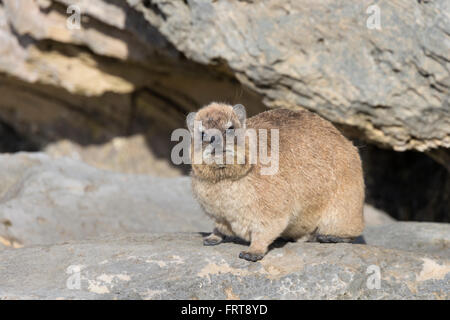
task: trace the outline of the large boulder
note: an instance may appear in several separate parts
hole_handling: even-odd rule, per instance
[[[202,247],[202,235],[189,233],[126,235],[65,244],[0,251],[0,299],[265,299],[450,299],[450,259],[442,257],[401,251],[366,245],[342,244],[294,243],[281,244],[269,252],[263,260],[255,264],[238,258],[239,252],[246,247],[233,243],[227,243],[212,247]]]
[[[448,68],[450,22],[446,15],[450,8],[449,1],[380,1],[373,10],[373,1],[366,0],[355,3],[343,0],[305,1],[212,1],[200,0],[178,1],[149,0],[107,1],[47,0],[3,0],[0,4],[0,73],[10,76],[0,78],[0,118],[41,144],[63,137],[84,141],[109,139],[115,135],[140,130],[157,139],[147,129],[148,125],[159,128],[180,126],[184,113],[212,100],[241,101],[254,111],[267,107],[307,108],[315,111],[368,141],[399,150],[413,150],[426,151],[448,166],[450,139],[449,73]],[[78,7],[82,15],[80,28],[70,27]],[[378,8],[380,16],[380,29],[369,27]]]
[[[0,117],[0,124],[13,128],[25,141],[24,146],[32,145],[39,149],[66,138],[80,145],[105,144],[115,137],[142,133],[146,138],[147,146],[157,157],[166,159],[170,158],[170,134],[174,128],[183,127],[186,112],[216,99],[240,101],[254,111],[264,109],[257,93],[243,87],[229,75],[188,59],[169,42],[155,26],[151,24],[135,6],[146,8],[141,2],[132,5],[124,1],[72,1],[24,0],[14,1],[6,0],[0,2]],[[68,17],[67,8],[72,3],[82,10],[81,29],[67,28]],[[147,170],[153,170],[150,164]]]
[[[388,298],[399,299],[419,298],[430,299],[449,299],[450,261],[450,224],[397,222],[369,205],[364,208],[367,226],[362,237],[354,244],[285,243],[280,241],[275,242],[270,253],[259,263],[249,263],[238,258],[239,251],[244,249],[242,241],[225,243],[215,247],[202,247],[202,237],[212,229],[212,223],[202,212],[192,195],[189,177],[163,178],[142,175],[122,174],[101,170],[69,158],[54,159],[42,153],[28,154],[0,155],[0,299],[95,299],[99,298],[138,299],[184,298],[193,299],[219,298],[236,299],[272,298],[276,299],[321,298],[332,299]]]
[[[162,0],[152,2],[152,6],[136,5],[136,10],[143,12],[150,24],[156,26],[166,39],[189,58],[203,64],[213,64],[218,61],[226,65],[237,79],[262,95],[265,105],[272,107],[305,108],[316,111],[337,123],[349,126],[362,132],[366,139],[390,146],[396,150],[414,149],[423,151],[441,147],[450,148],[450,101],[449,96],[450,79],[448,65],[450,58],[450,21],[446,15],[450,8],[450,2],[443,0],[424,3],[405,0],[376,2],[380,15],[380,29],[369,28],[370,21],[368,11],[373,12],[373,0],[355,2],[330,0],[313,2],[305,0],[253,2],[249,1],[194,1],[170,3]]]
[[[189,178],[160,178],[151,176],[119,174],[98,169],[68,158],[53,160],[45,154],[0,155],[0,243],[0,248],[7,246],[17,247],[36,244],[50,244],[70,240],[80,240],[106,234],[119,235],[125,233],[208,231],[212,229],[212,224],[202,212],[199,206],[192,196]]]

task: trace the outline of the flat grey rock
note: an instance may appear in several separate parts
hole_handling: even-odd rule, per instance
[[[160,232],[207,231],[212,230],[212,223],[202,212],[199,206],[192,196],[189,178],[161,178],[142,175],[119,174],[94,168],[75,160],[64,158],[54,160],[43,154],[29,154],[24,153],[13,155],[0,155],[0,178],[2,182],[0,189],[0,248],[9,242],[11,246],[25,246],[35,244],[51,244],[71,240],[81,240],[91,237],[111,234]]]
[[[395,222],[395,219],[385,212],[382,211],[375,208],[371,205],[367,204],[365,204],[364,209],[364,215],[365,225],[368,226],[377,226]]]
[[[367,216],[371,222],[364,231],[365,245],[302,243],[278,243],[260,263],[250,263],[238,258],[239,252],[245,248],[242,244],[226,243],[213,247],[203,247],[200,232],[210,232],[213,224],[202,212],[191,193],[189,178],[158,178],[142,175],[121,174],[100,170],[69,158],[52,159],[45,154],[0,155],[0,249],[0,299],[223,299],[373,299],[449,299],[450,224],[401,222],[395,222],[383,213],[368,207]],[[379,287],[373,277],[379,270]]]
[[[363,234],[365,239],[368,244],[382,247],[428,254],[434,254],[445,258],[450,259],[450,224],[446,223],[405,222],[397,222],[393,223],[378,226],[372,226],[366,227]]]
[[[439,257],[363,245],[345,244],[290,243],[272,250],[260,262],[252,263],[238,258],[239,253],[245,246],[233,243],[227,243],[212,247],[203,247],[201,235],[192,233],[170,233],[172,234],[129,235],[47,246],[0,251],[0,299],[229,299],[450,299],[450,261]]]

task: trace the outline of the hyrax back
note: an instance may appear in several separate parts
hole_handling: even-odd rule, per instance
[[[239,257],[252,261],[260,260],[266,253],[270,244],[278,237],[284,237],[296,240],[302,238],[324,242],[350,241],[361,234],[364,226],[363,218],[364,184],[360,158],[356,148],[329,122],[308,111],[293,111],[282,109],[267,111],[245,120],[245,109],[240,105],[234,107],[224,104],[212,103],[195,114],[189,114],[187,123],[192,133],[196,130],[192,124],[194,120],[202,122],[201,131],[213,128],[223,132],[230,127],[247,131],[254,129],[259,134],[259,129],[279,129],[279,160],[277,173],[270,175],[264,175],[261,170],[264,166],[259,160],[253,165],[247,160],[242,164],[228,164],[220,166],[213,164],[192,164],[192,178],[193,192],[206,213],[215,220],[215,231],[204,241],[205,245],[219,244],[225,236],[236,236],[251,242],[249,250],[241,253]],[[208,135],[201,146],[202,150],[209,144]],[[269,133],[269,153],[271,149],[271,137]],[[249,152],[247,144],[245,151]]]

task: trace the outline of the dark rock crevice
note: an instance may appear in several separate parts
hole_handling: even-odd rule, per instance
[[[39,150],[39,146],[29,137],[24,136],[19,133],[12,127],[6,122],[0,119],[0,153],[12,153],[24,151],[33,152]]]
[[[364,168],[366,188],[366,202],[377,208],[389,213],[394,219],[405,220],[445,222],[450,222],[450,172],[438,163],[422,153],[412,151],[398,152],[378,148],[371,145],[366,145],[359,148]]]

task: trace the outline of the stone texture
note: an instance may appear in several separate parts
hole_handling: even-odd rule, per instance
[[[213,247],[202,247],[202,236],[211,231],[212,223],[202,212],[191,194],[189,177],[161,178],[142,175],[122,174],[97,169],[70,158],[54,159],[43,153],[0,155],[0,299],[252,299],[449,299],[450,261],[450,224],[401,222],[395,222],[384,213],[366,205],[365,213],[368,224],[363,236],[367,245],[353,244],[284,243],[277,241],[267,256],[260,263],[250,263],[238,258],[239,252],[245,248],[242,243],[229,242]],[[367,284],[376,267],[381,269],[381,287],[373,290]],[[77,282],[75,273],[78,267],[80,271],[80,289],[72,289]]]
[[[366,204],[364,208],[364,216],[366,225],[373,226],[377,226],[386,224],[394,222],[396,220],[384,212],[373,207],[374,206],[368,205]]]
[[[159,232],[210,231],[212,224],[201,211],[199,205],[193,200],[190,188],[190,181],[187,177],[174,179],[137,175],[118,174],[97,169],[77,161],[67,158],[52,160],[49,156],[42,154],[0,155],[0,178],[2,182],[0,189],[0,249],[5,246],[20,247],[24,245],[59,243],[68,240],[79,240],[105,234],[121,234],[129,232]]]
[[[148,148],[145,139],[141,134],[129,137],[116,137],[106,144],[83,146],[68,140],[64,140],[48,145],[44,150],[45,153],[55,158],[68,157],[88,164],[97,168],[117,172],[133,174],[151,174],[155,176],[172,177],[180,176],[182,172],[180,169],[170,166],[165,159],[158,159]]]
[[[143,134],[150,149],[157,157],[170,158],[170,134],[174,128],[184,127],[185,113],[216,99],[241,101],[254,111],[263,109],[260,97],[254,92],[242,86],[231,76],[186,59],[142,14],[123,1],[70,2],[50,1],[6,0],[0,4],[0,63],[0,119],[36,145],[42,147],[65,138],[82,145],[107,143],[116,136]],[[81,29],[67,29],[67,8],[68,4],[78,4],[82,10]]]
[[[317,111],[335,122],[357,128],[370,140],[389,145],[397,150],[416,149],[421,151],[438,147],[450,147],[449,63],[450,41],[448,36],[450,24],[446,14],[450,9],[448,1],[436,1],[423,3],[399,0],[376,2],[380,9],[382,30],[371,30],[366,27],[367,18],[366,9],[374,3],[370,1],[359,1],[355,4],[347,1],[269,1],[265,2],[195,1],[170,3],[165,1],[153,1],[155,10],[149,10],[142,6],[136,7],[179,50],[195,61],[206,64],[223,61],[232,69],[238,79],[263,95],[265,104],[272,107],[296,108],[300,106]]]
[[[426,254],[435,254],[450,259],[450,224],[446,223],[438,224],[440,223],[406,222],[397,222],[374,226],[370,226],[365,229],[364,234],[364,239],[368,244],[382,247],[415,252]]]
[[[362,245],[338,244],[288,243],[282,247],[273,249],[261,262],[251,263],[237,258],[244,246],[233,243],[228,243],[213,247],[202,247],[202,238],[199,234],[186,233],[129,235],[48,246],[0,251],[0,299],[222,299],[450,299],[450,261],[439,257]],[[370,278],[378,266],[381,279],[379,290],[370,284],[375,284]],[[76,267],[80,269],[78,289]]]

